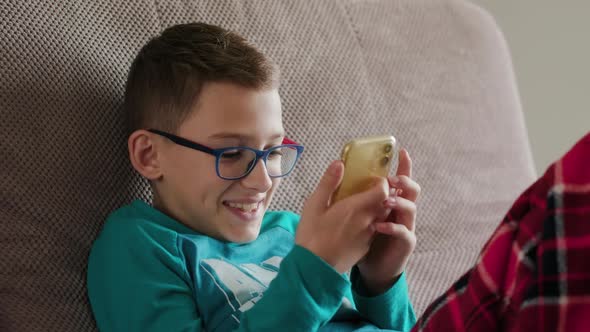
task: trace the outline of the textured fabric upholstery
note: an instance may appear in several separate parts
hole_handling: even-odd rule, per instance
[[[342,144],[352,137],[391,133],[409,150],[414,162],[414,176],[423,188],[417,224],[418,246],[407,270],[410,289],[418,314],[474,261],[477,253],[511,203],[535,176],[509,55],[503,38],[490,16],[467,2],[434,0],[200,1],[109,1],[71,2],[7,0],[0,2],[0,179],[0,331],[86,331],[95,329],[85,290],[86,262],[89,248],[109,211],[137,197],[151,199],[146,184],[134,174],[127,160],[121,101],[127,72],[134,55],[144,42],[171,24],[200,20],[237,30],[258,46],[281,66],[285,126],[289,136],[307,147],[296,172],[282,183],[272,208],[300,211],[304,199],[312,190],[329,161],[337,158]]]

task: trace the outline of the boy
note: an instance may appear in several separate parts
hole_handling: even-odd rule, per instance
[[[131,131],[128,141],[129,157],[134,168],[150,181],[154,195],[153,207],[139,200],[114,212],[108,219],[90,254],[88,272],[88,293],[99,329],[106,331],[196,331],[204,330],[293,331],[408,330],[416,322],[403,271],[415,244],[414,226],[419,185],[411,179],[411,162],[406,151],[401,151],[397,177],[376,180],[371,189],[333,204],[328,203],[343,176],[342,162],[333,162],[306,203],[301,218],[290,212],[266,212],[281,178],[292,172],[303,148],[286,138],[282,124],[277,69],[259,52],[238,35],[215,26],[203,24],[185,24],[169,28],[142,49],[132,65],[126,86],[125,105]]]

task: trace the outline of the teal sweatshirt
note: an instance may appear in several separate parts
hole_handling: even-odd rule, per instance
[[[113,212],[109,217],[91,250],[87,278],[88,292],[94,316],[101,331],[346,331],[409,330],[415,322],[415,315],[408,297],[407,285],[404,274],[386,293],[373,297],[365,297],[357,268],[352,270],[350,275],[340,274],[324,261],[306,249],[294,244],[294,236],[299,217],[291,212],[267,212],[263,220],[260,234],[255,241],[244,244],[235,244],[216,240],[192,230],[142,201],[138,200]]]

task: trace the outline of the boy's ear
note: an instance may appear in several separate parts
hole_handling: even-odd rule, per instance
[[[162,176],[162,172],[159,157],[161,157],[158,150],[158,146],[154,143],[153,136],[147,130],[137,130],[130,135],[128,139],[128,146],[129,158],[133,167],[144,177],[150,180],[157,180]]]

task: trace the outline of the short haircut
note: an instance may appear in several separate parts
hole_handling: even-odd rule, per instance
[[[261,52],[240,35],[217,26],[203,23],[190,23],[177,25],[167,28],[158,36],[150,40],[139,52],[131,66],[126,85],[124,101],[124,106],[127,116],[127,124],[130,132],[140,129],[155,128],[175,133],[191,112],[198,101],[201,90],[205,84],[213,82],[224,82],[258,90],[278,87],[279,73],[278,68]]]

